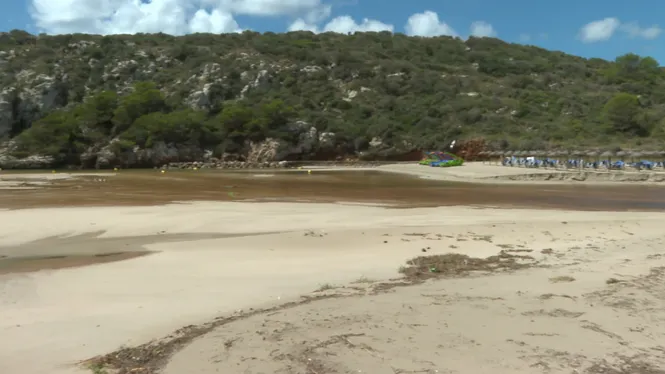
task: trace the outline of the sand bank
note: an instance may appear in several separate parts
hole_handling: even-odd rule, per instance
[[[0,212],[0,256],[45,255],[72,251],[79,255],[116,247],[154,251],[149,255],[129,260],[89,266],[0,276],[0,373],[85,373],[75,363],[114,350],[123,345],[137,345],[164,336],[184,326],[296,300],[321,288],[332,294],[373,294],[316,302],[223,325],[193,340],[166,365],[166,373],[273,372],[282,367],[305,373],[310,361],[329,369],[319,372],[377,371],[371,368],[452,372],[523,372],[538,362],[569,372],[573,361],[561,361],[565,350],[583,367],[616,352],[658,363],[663,352],[665,317],[659,267],[664,266],[662,231],[665,213],[613,213],[457,208],[425,208],[398,210],[352,205],[272,203],[198,203],[149,207],[28,209]],[[375,281],[397,277],[397,269],[410,258],[424,254],[462,253],[479,258],[493,255],[502,250],[525,251],[546,267],[526,269],[512,275],[489,275],[433,282],[373,295]],[[604,282],[611,277],[624,281],[609,286]],[[148,360],[140,365],[156,368],[157,362]],[[558,282],[561,276],[572,276],[574,281]],[[102,239],[79,238],[94,233]]]
[[[357,170],[377,170],[385,172],[396,173],[416,176],[427,179],[460,182],[496,184],[500,183],[515,184],[578,184],[582,183],[589,184],[616,184],[621,183],[644,184],[663,184],[665,180],[665,174],[662,170],[656,171],[595,171],[586,169],[581,172],[577,170],[547,169],[541,169],[517,167],[510,167],[480,162],[469,162],[459,167],[443,168],[422,166],[415,163],[402,163],[363,168],[328,167],[306,166],[302,167],[312,170],[342,170],[346,171]]]

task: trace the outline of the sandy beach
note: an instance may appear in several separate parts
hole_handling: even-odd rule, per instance
[[[16,271],[0,270],[0,373],[36,373],[320,373],[663,373],[665,363],[665,237],[662,233],[665,213],[639,212],[588,212],[553,210],[446,207],[404,209],[346,204],[213,202],[187,202],[143,207],[74,207],[0,210],[0,259],[20,261],[29,255],[41,262],[38,272],[34,261]],[[407,261],[420,256],[429,256],[410,266]]]
[[[533,168],[503,166],[497,163],[481,162],[468,162],[461,166],[446,168],[424,166],[413,163],[403,163],[383,165],[370,168],[321,167],[314,165],[302,167],[308,169],[339,170],[379,170],[383,172],[417,176],[426,179],[457,182],[462,182],[492,184],[590,184],[594,185],[613,184],[662,184],[665,180],[665,171],[661,169],[649,171],[645,170],[640,171],[630,170],[609,170]]]

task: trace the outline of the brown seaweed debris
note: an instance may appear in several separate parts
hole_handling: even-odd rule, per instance
[[[487,272],[510,271],[531,267],[537,263],[532,256],[510,254],[505,251],[501,251],[498,255],[492,256],[485,258],[474,258],[463,254],[455,253],[417,257],[408,261],[407,266],[400,269],[400,272],[410,279],[424,279],[438,277],[464,276],[468,275],[472,272]]]

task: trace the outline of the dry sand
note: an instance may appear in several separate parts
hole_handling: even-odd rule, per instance
[[[235,323],[219,319],[201,330],[187,329],[180,334],[195,338],[165,364],[164,373],[411,373],[514,373],[521,372],[663,373],[648,367],[665,367],[665,254],[662,231],[665,213],[614,213],[454,208],[424,208],[403,210],[348,205],[275,203],[199,203],[147,207],[35,209],[0,211],[0,256],[88,254],[146,250],[158,252],[129,260],[75,268],[0,275],[0,372],[6,374],[86,373],[76,362],[126,346],[135,346],[166,335],[186,325],[210,322],[216,317],[235,315]],[[377,281],[397,277],[397,269],[415,256],[456,252],[475,257],[493,256],[502,250],[534,256],[530,268],[509,273],[464,276],[391,289]],[[122,365],[136,373],[148,373],[165,363],[156,350],[123,351],[147,361],[125,360]],[[281,308],[282,303],[301,300],[300,295],[339,297]],[[259,313],[260,308],[276,307],[270,313]],[[239,319],[253,307],[254,316]],[[232,233],[246,236],[221,237]],[[606,284],[611,277],[620,282]]]
[[[577,184],[581,183],[594,184],[614,184],[621,183],[644,184],[663,184],[665,180],[665,172],[661,169],[650,171],[608,171],[600,170],[596,171],[587,169],[581,171],[575,170],[515,167],[479,162],[469,162],[459,167],[442,168],[422,166],[415,163],[398,163],[366,168],[311,166],[302,167],[313,170],[342,170],[346,171],[357,170],[379,170],[385,172],[396,173],[416,176],[427,179],[463,182],[499,184],[497,183],[520,184]]]

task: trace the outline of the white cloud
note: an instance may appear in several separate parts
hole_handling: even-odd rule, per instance
[[[411,15],[408,19],[405,28],[406,34],[414,36],[420,36],[429,37],[445,35],[452,36],[458,36],[454,29],[445,23],[440,21],[437,13],[430,11],[426,11],[424,12]]]
[[[620,21],[616,18],[604,18],[606,19],[591,22],[582,27],[579,36],[583,42],[590,43],[609,40],[614,34],[620,26]]]
[[[361,23],[357,23],[352,17],[347,15],[334,18],[324,26],[321,31],[315,24],[309,23],[302,19],[298,19],[295,21],[288,27],[288,31],[295,31],[299,30],[310,31],[316,33],[321,32],[351,33],[356,32],[369,32],[394,31],[394,26],[375,20],[364,18]]]
[[[491,24],[483,21],[476,21],[471,24],[471,36],[480,37],[496,37],[497,33]]]
[[[306,22],[304,19],[300,18],[291,23],[286,30],[290,32],[293,31],[310,31],[314,33],[318,33],[319,31],[317,25]]]
[[[655,39],[661,34],[662,30],[658,25],[654,25],[649,27],[644,28],[640,27],[638,23],[634,22],[623,24],[621,26],[621,30],[628,34],[630,37],[635,38],[639,37],[646,39]]]
[[[194,15],[189,22],[189,29],[191,32],[210,33],[216,33],[239,32],[241,29],[231,14],[216,9],[211,12],[208,12],[203,9],[199,9]]]
[[[336,17],[324,26],[324,31],[330,31],[340,33],[365,32],[370,31],[374,32],[387,31],[393,32],[394,26],[375,20],[364,18],[361,23],[356,23],[353,18],[347,15],[347,16]]]
[[[146,2],[139,0],[31,0],[31,15],[37,27],[42,31],[53,34],[76,33],[117,34],[115,33],[161,32],[177,35],[193,32],[207,32],[220,33],[237,32],[241,30],[234,18],[235,14],[259,16],[289,16],[302,17],[309,22],[317,22],[329,17],[331,8],[321,0],[153,0]]]
[[[521,43],[525,43],[531,41],[531,35],[529,34],[524,33],[519,35],[519,40]]]
[[[612,17],[596,21],[591,22],[583,27],[580,31],[579,37],[583,42],[590,43],[610,40],[609,39],[618,31],[623,32],[632,38],[656,39],[661,34],[662,30],[658,25],[642,28],[638,23],[634,22],[622,23],[617,17]]]

